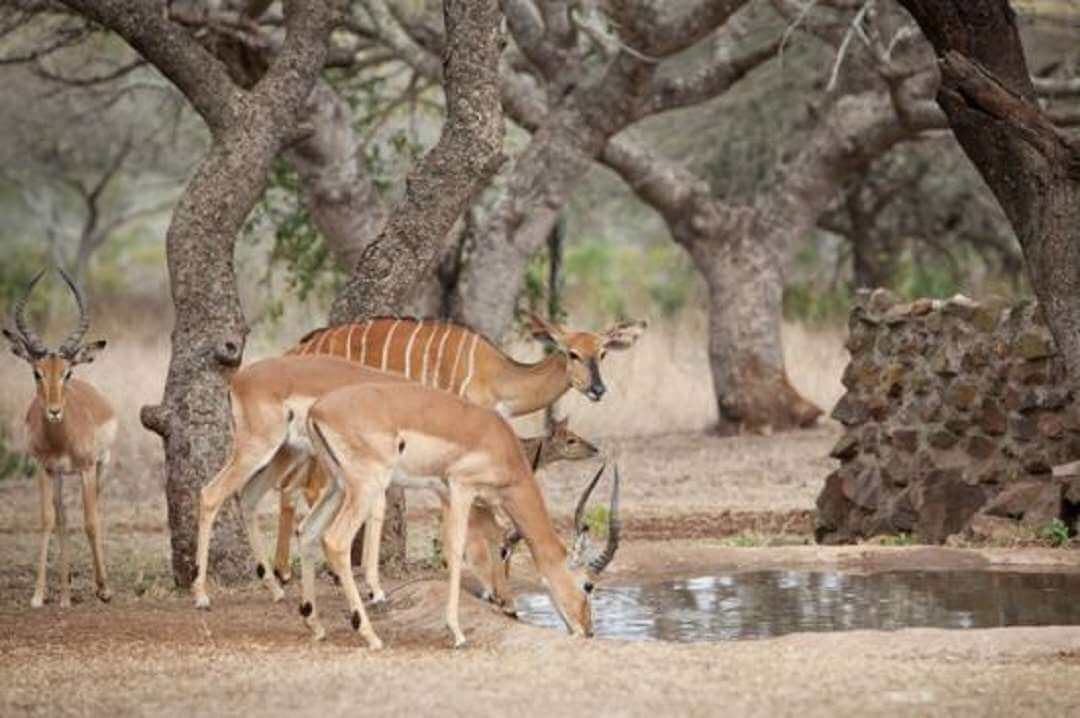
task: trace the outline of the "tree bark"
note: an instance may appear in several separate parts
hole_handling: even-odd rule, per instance
[[[360,158],[360,144],[352,126],[352,113],[347,104],[327,82],[319,80],[307,101],[303,119],[313,128],[310,136],[288,149],[284,156],[297,172],[301,183],[301,190],[313,223],[323,236],[328,248],[342,267],[356,267],[366,247],[375,239],[387,220],[388,212]]]
[[[445,237],[476,191],[489,180],[504,160],[502,146],[504,129],[498,70],[501,13],[496,0],[443,0],[446,37],[443,72],[447,115],[440,139],[408,177],[405,196],[391,214],[391,218],[377,238],[363,249],[350,277],[331,309],[331,321],[337,323],[399,310],[411,294],[418,280],[432,271],[445,248]]]
[[[211,149],[180,198],[165,238],[176,321],[172,334],[172,353],[162,405],[144,407],[140,415],[145,426],[163,437],[166,456],[166,486],[174,577],[179,587],[188,587],[195,576],[195,545],[199,489],[222,466],[229,446],[230,422],[227,388],[232,372],[241,362],[247,330],[237,291],[233,262],[233,246],[245,219],[264,190],[271,161],[292,134],[299,111],[325,61],[330,32],[339,8],[335,2],[286,3],[286,43],[264,78],[249,92],[233,83],[224,65],[156,7],[133,0],[64,0],[69,7],[112,30],[177,85],[208,124],[212,137]],[[235,578],[251,563],[233,510],[219,520],[211,563],[219,577]]]
[[[715,222],[708,231],[681,238],[708,286],[708,343],[710,366],[718,412],[717,433],[728,435],[749,431],[759,433],[811,427],[823,412],[792,388],[786,373],[781,334],[783,287],[783,258],[778,250],[781,241],[768,236],[770,229],[763,226],[754,211],[735,213],[731,222]]]
[[[444,0],[443,8],[446,31],[443,65],[446,118],[440,139],[408,177],[404,196],[377,237],[361,249],[350,277],[331,309],[330,322],[343,323],[377,315],[401,313],[421,279],[432,273],[447,247],[447,235],[474,195],[489,181],[504,160],[502,149],[504,130],[498,74],[501,12],[497,0]],[[405,493],[399,486],[389,491],[380,559],[381,563],[402,563],[406,556]],[[353,547],[354,559],[359,558],[362,544],[358,541]]]
[[[1080,389],[1080,243],[1080,141],[1059,132],[1039,108],[1022,47],[1014,13],[1006,0],[900,0],[930,41],[940,61],[941,84],[936,97],[960,145],[994,193],[1020,240],[1031,283],[1059,349],[1064,354],[1073,389]]]

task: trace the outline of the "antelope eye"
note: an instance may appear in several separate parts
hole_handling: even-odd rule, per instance
[[[567,442],[569,445],[573,445],[577,443],[577,439],[571,438],[567,440]]]
[[[606,350],[601,350],[600,355],[599,355],[601,360],[603,360],[605,358],[606,354]]]
[[[72,372],[69,368],[65,373],[62,379],[66,382],[71,379],[72,373]]]
[[[582,360],[582,356],[576,351],[571,350],[569,353],[570,358],[576,361],[580,361]]]
[[[41,371],[35,368],[33,371],[33,375],[35,380],[37,381],[41,381],[43,379],[43,375]]]
[[[592,582],[586,581],[583,585],[583,589],[586,593],[591,594],[596,586]]]

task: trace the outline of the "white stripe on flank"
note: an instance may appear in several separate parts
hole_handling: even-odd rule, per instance
[[[469,352],[469,356],[467,368],[467,374],[459,393],[460,396],[465,397],[466,391],[473,377],[475,366],[475,353],[477,348],[479,335],[474,333],[472,343]]]
[[[380,371],[387,371],[388,357],[392,338],[395,331],[401,320],[400,319],[396,319],[385,336],[381,361]]]
[[[439,373],[442,363],[442,359],[444,346],[454,327],[452,324],[448,326],[447,331],[440,342],[437,353],[435,365],[433,369],[432,385],[436,388],[440,388],[438,383]]]
[[[351,357],[352,349],[351,350],[353,332],[356,326],[356,323],[351,323],[349,327],[348,333],[346,337],[346,354],[345,358],[351,361]]]
[[[421,385],[427,385],[428,361],[430,349],[432,343],[439,330],[442,328],[442,324],[436,324],[431,333],[425,345],[422,364],[422,370]]]
[[[467,337],[465,330],[463,328],[461,339],[459,343],[450,376],[450,380],[448,390],[452,392],[454,391],[454,384],[456,377],[457,369],[461,358],[462,350],[466,341]]]
[[[405,349],[405,378],[411,378],[410,366],[411,364],[411,351],[414,339],[420,330],[423,324],[423,319],[417,321],[416,327],[410,336]]]
[[[322,354],[322,347],[324,343],[333,332],[333,330],[327,329],[320,338],[313,353],[318,354]]]
[[[364,331],[361,338],[361,351],[360,364],[365,366],[366,352],[367,347],[366,344],[367,337],[370,329],[374,322],[374,320],[367,320]]]

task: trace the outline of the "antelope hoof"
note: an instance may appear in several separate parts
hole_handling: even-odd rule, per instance
[[[316,625],[312,627],[312,641],[316,642],[320,642],[325,640],[326,636],[326,632],[324,627],[320,624],[316,624]]]
[[[387,599],[385,592],[381,589],[374,591],[368,591],[368,599],[370,605],[377,606],[386,603]]]
[[[281,586],[274,582],[269,585],[272,596],[272,601],[275,603],[281,602],[285,597],[285,593]]]
[[[291,572],[283,572],[275,568],[274,572],[274,576],[282,586],[288,585],[292,578]]]
[[[60,608],[71,608],[71,600],[70,596],[65,595],[60,598],[59,603]]]
[[[366,638],[369,650],[374,651],[379,651],[383,650],[384,646],[383,642],[376,636],[373,636]]]
[[[39,608],[43,607],[44,603],[44,598],[42,594],[35,593],[31,599],[30,604],[31,608]]]
[[[110,603],[112,596],[112,591],[107,587],[102,587],[97,589],[96,595],[99,600],[104,603]]]
[[[455,637],[453,647],[455,650],[459,650],[465,648],[467,644],[466,640],[463,635],[460,637]]]
[[[206,595],[197,595],[194,602],[197,609],[202,610],[210,610],[211,604],[209,597]]]

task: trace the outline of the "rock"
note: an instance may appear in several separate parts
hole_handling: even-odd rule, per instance
[[[1056,440],[1064,437],[1064,425],[1061,419],[1057,416],[1053,414],[1042,414],[1037,421],[1037,427],[1040,434],[1045,437]]]
[[[869,298],[868,307],[870,311],[879,314],[884,313],[895,305],[899,303],[898,297],[886,288],[876,288],[871,294]]]
[[[890,439],[894,446],[905,452],[911,453],[915,452],[918,446],[918,442],[919,434],[916,430],[908,428],[902,428],[900,429],[893,429],[890,433]]]
[[[918,515],[914,530],[920,540],[931,543],[940,543],[950,536],[963,530],[970,519],[982,506],[985,500],[984,488],[963,483],[959,469],[934,471],[914,492],[912,504]]]
[[[910,313],[914,316],[924,316],[932,311],[937,307],[937,303],[933,300],[925,298],[921,298],[912,302],[910,306]]]
[[[851,392],[844,394],[835,406],[830,416],[846,426],[852,426],[863,423],[868,418],[868,413],[866,405],[854,397]]]
[[[997,443],[988,437],[980,435],[975,435],[968,437],[964,447],[967,454],[976,459],[983,460],[991,458],[997,452]]]
[[[980,408],[977,421],[982,431],[991,436],[999,436],[1005,433],[1007,429],[1007,416],[998,404],[991,399],[984,399]]]
[[[1031,418],[1021,415],[1015,415],[1009,418],[1009,430],[1014,439],[1018,441],[1027,442],[1033,439],[1036,435],[1037,428],[1036,424]]]
[[[956,445],[961,437],[946,429],[942,428],[931,432],[928,436],[928,443],[934,448],[943,450],[948,449]]]
[[[1040,493],[1042,492],[1046,482],[1035,480],[1017,482],[1005,488],[983,508],[982,513],[987,515],[1020,520],[1032,505],[1038,502]]]
[[[956,408],[963,410],[968,410],[972,408],[979,396],[979,388],[972,383],[966,382],[956,382],[949,388],[946,398],[947,403]]]
[[[1037,332],[1027,332],[1017,337],[1012,346],[1013,353],[1026,360],[1034,360],[1052,356],[1056,354],[1056,348],[1048,334]]]
[[[1028,537],[1029,532],[1017,521],[1011,519],[987,515],[983,513],[977,513],[971,520],[968,531],[973,538],[999,542],[1009,542],[1018,541]]]
[[[859,447],[859,442],[853,432],[846,432],[843,437],[839,440],[830,453],[830,457],[843,460],[852,458],[857,455]]]

